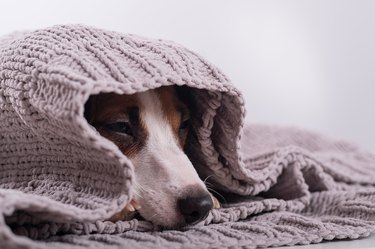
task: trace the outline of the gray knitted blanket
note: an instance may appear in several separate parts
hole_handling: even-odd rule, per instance
[[[332,140],[317,134],[298,129],[259,125],[244,125],[244,104],[241,94],[223,73],[197,54],[173,42],[117,33],[80,25],[69,25],[10,35],[0,40],[0,248],[217,248],[222,247],[249,248],[316,243],[326,240],[366,237],[375,229],[375,155],[363,151],[350,143]],[[138,220],[111,222],[102,220],[121,210],[132,196],[133,166],[114,144],[100,135],[83,119],[84,105],[90,95],[105,92],[129,94],[172,84],[187,86],[193,95],[197,108],[193,113],[193,131],[190,136],[187,152],[202,179],[208,178],[225,197],[222,208],[212,210],[207,219],[196,225],[177,230],[163,230],[146,221]]]

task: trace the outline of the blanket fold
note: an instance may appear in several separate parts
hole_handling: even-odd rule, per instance
[[[312,132],[288,127],[244,124],[245,107],[242,95],[222,72],[199,55],[174,42],[119,33],[82,25],[61,25],[35,31],[15,33],[0,39],[0,242],[1,248],[214,248],[222,246],[254,248],[272,246],[317,243],[324,240],[365,237],[374,232],[375,212],[375,155],[346,142],[334,140]],[[91,95],[108,92],[131,94],[169,85],[181,86],[193,96],[195,109],[192,118],[192,131],[187,139],[186,152],[202,179],[208,179],[222,195],[223,208],[211,211],[207,219],[196,225],[178,230],[163,230],[146,221],[136,220],[115,222],[100,221],[121,210],[133,196],[133,164],[112,142],[101,136],[84,118],[84,105]]]

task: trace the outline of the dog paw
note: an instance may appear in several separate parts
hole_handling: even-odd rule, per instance
[[[134,218],[138,211],[141,207],[137,202],[133,199],[125,206],[123,210],[118,213],[117,213],[107,220],[108,221],[114,222],[121,221],[126,221],[130,220]]]
[[[218,198],[214,197],[211,193],[211,197],[213,202],[213,208],[216,209],[220,208],[221,207],[220,202],[216,199]]]

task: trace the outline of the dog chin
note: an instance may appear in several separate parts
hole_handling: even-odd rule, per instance
[[[177,214],[173,212],[165,212],[165,210],[161,209],[159,210],[164,211],[163,213],[155,212],[155,210],[149,210],[142,208],[139,212],[140,216],[147,221],[151,222],[155,225],[164,229],[173,229],[180,228],[186,226],[186,224],[183,220],[183,216]]]

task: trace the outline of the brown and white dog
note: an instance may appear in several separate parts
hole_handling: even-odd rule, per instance
[[[110,220],[115,221],[129,218],[134,211],[138,211],[143,218],[163,227],[177,227],[198,222],[206,217],[211,209],[219,206],[219,202],[208,191],[204,183],[199,177],[191,162],[183,150],[190,127],[190,111],[187,103],[180,99],[175,86],[169,86],[130,95],[120,95],[112,93],[107,93],[91,96],[85,107],[85,115],[89,123],[96,128],[101,135],[115,143],[119,148],[133,163],[135,172],[135,194],[132,201],[124,208],[123,212],[113,216]]]

